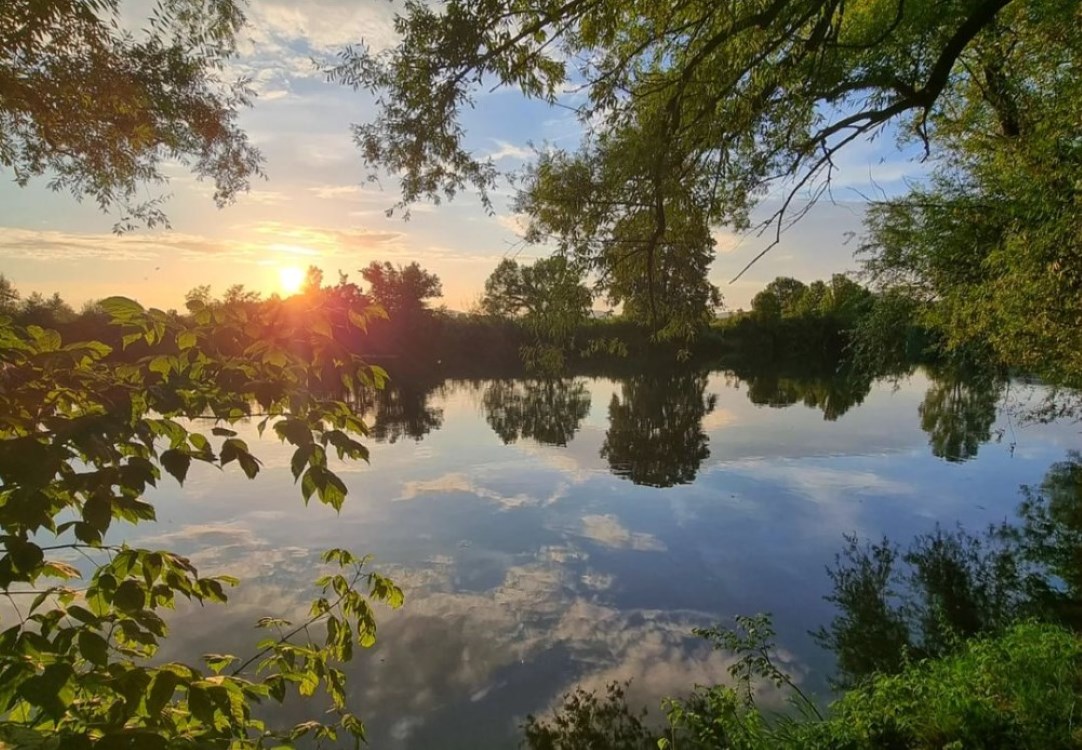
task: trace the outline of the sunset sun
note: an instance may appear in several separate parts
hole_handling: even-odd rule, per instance
[[[300,291],[304,281],[305,272],[297,266],[288,266],[279,269],[279,280],[282,291],[287,294],[295,294]]]

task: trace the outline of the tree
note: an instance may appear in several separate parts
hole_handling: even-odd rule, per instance
[[[340,509],[348,489],[328,464],[328,453],[349,459],[367,458],[364,422],[333,394],[380,386],[386,373],[357,359],[350,332],[364,321],[366,309],[338,310],[333,297],[205,305],[197,293],[189,301],[190,316],[171,315],[116,296],[100,302],[123,342],[116,349],[98,341],[64,341],[56,330],[0,324],[0,577],[2,595],[18,603],[0,635],[0,743],[21,747],[261,747],[293,743],[305,735],[364,737],[364,725],[347,707],[342,663],[351,660],[354,646],[370,646],[376,637],[372,602],[401,605],[402,591],[346,550],[325,552],[318,599],[300,624],[268,617],[255,624],[267,633],[248,658],[208,653],[204,666],[152,660],[169,628],[160,613],[181,597],[204,603],[223,601],[233,578],[201,575],[188,559],[172,552],[105,543],[106,533],[117,524],[154,521],[155,509],[145,493],[167,475],[182,485],[195,462],[256,476],[262,465],[229,424],[251,419],[294,448],[290,467],[303,495]],[[318,689],[326,693],[330,712],[325,720],[285,727],[253,718],[252,704],[296,694],[310,698]],[[82,587],[74,587],[84,573],[60,557],[77,551],[89,564]]]
[[[757,293],[753,298],[751,304],[751,315],[762,322],[775,322],[781,319],[782,315],[782,305],[777,295],[769,290],[765,289]]]
[[[405,267],[387,262],[381,263],[374,261],[361,271],[361,275],[369,285],[369,294],[373,300],[383,308],[392,321],[399,320],[412,320],[427,310],[427,300],[442,297],[442,287],[438,276],[426,271],[416,262],[412,262]]]
[[[807,285],[797,279],[779,276],[769,283],[763,291],[772,294],[777,298],[783,317],[790,317],[797,313],[803,298],[808,290]]]
[[[20,295],[13,283],[2,274],[0,274],[0,315],[11,316],[15,314],[19,306]]]
[[[586,319],[593,296],[584,283],[582,273],[560,255],[550,258],[537,260],[531,265],[520,264],[511,259],[503,259],[485,282],[485,292],[481,305],[483,312],[499,317],[520,318],[533,328],[555,331],[568,331]]]
[[[250,103],[245,81],[224,82],[224,64],[234,52],[235,37],[245,20],[239,3],[229,0],[163,0],[138,35],[122,29],[118,0],[65,0],[43,3],[32,0],[8,0],[0,6],[0,165],[21,185],[47,174],[51,189],[68,191],[78,199],[91,198],[104,210],[119,209],[118,229],[166,222],[158,199],[140,201],[140,187],[164,183],[163,165],[168,161],[181,163],[215,184],[214,201],[222,207],[248,188],[249,177],[260,173],[261,156],[236,124],[238,112]]]
[[[619,0],[572,0],[554,5],[521,0],[480,3],[452,0],[439,8],[413,2],[398,20],[399,44],[388,51],[349,48],[327,72],[331,78],[375,94],[378,106],[371,121],[354,126],[355,138],[374,174],[384,172],[401,176],[401,206],[423,199],[451,198],[462,189],[475,187],[487,203],[498,176],[493,163],[470,152],[459,114],[477,105],[476,92],[506,86],[528,97],[575,108],[585,131],[579,151],[544,150],[529,173],[516,206],[530,217],[529,239],[546,240],[590,258],[615,296],[647,313],[657,326],[670,324],[659,304],[685,291],[695,303],[709,298],[704,275],[713,253],[712,228],[719,224],[748,227],[750,208],[776,184],[784,189],[783,201],[771,218],[779,234],[797,195],[814,200],[827,189],[837,154],[855,141],[873,137],[896,124],[907,137],[938,143],[937,117],[984,93],[965,87],[970,59],[1005,26],[1030,28],[1060,52],[1070,41],[1057,26],[1075,15],[1078,0],[1058,0],[1036,9],[1018,0],[757,0],[739,3],[675,0],[644,6]],[[566,85],[582,92],[578,99],[560,100]]]
[[[945,147],[930,183],[871,207],[864,246],[868,276],[880,288],[906,295],[919,302],[916,321],[940,333],[948,350],[963,356],[990,355],[1013,366],[1037,372],[1049,380],[1067,384],[1082,382],[1082,332],[1077,324],[1082,311],[1082,245],[1082,214],[1078,209],[1078,175],[1082,169],[1082,151],[1076,141],[1082,95],[1082,11],[1078,2],[1010,5],[1002,21],[990,28],[964,57],[965,75],[956,76],[948,90],[956,106],[939,111],[930,122],[936,137]]]

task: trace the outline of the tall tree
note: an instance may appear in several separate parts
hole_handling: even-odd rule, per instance
[[[361,275],[369,285],[369,295],[385,310],[392,320],[413,318],[427,309],[427,300],[442,297],[442,286],[438,276],[425,270],[416,261],[404,266],[385,262],[381,263],[374,261],[361,271]]]
[[[249,104],[250,93],[243,81],[225,81],[224,63],[235,51],[235,37],[244,21],[240,3],[233,0],[159,0],[144,28],[138,34],[125,31],[120,17],[118,0],[8,0],[0,5],[0,167],[22,186],[45,174],[51,188],[94,200],[102,209],[119,210],[118,228],[165,222],[159,199],[141,200],[143,185],[164,183],[164,163],[181,162],[199,177],[214,181],[214,199],[221,207],[247,188],[250,176],[259,173],[261,157],[237,125],[238,111]]]
[[[561,256],[537,260],[531,265],[520,264],[512,259],[503,259],[486,281],[482,309],[493,316],[520,318],[535,327],[540,326],[558,330],[570,328],[586,319],[593,297],[584,282],[582,272]]]

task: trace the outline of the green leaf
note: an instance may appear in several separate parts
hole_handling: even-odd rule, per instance
[[[315,447],[314,443],[309,443],[299,447],[295,450],[291,460],[291,468],[295,481],[299,478],[301,474],[304,470]]]
[[[143,609],[146,603],[146,591],[143,584],[133,579],[129,579],[120,583],[113,596],[113,604],[122,611],[129,613]]]
[[[160,455],[159,460],[163,469],[171,475],[182,485],[185,480],[192,461],[191,455],[185,451],[170,449],[165,451]]]
[[[143,307],[138,303],[128,298],[119,296],[115,296],[101,300],[98,304],[104,312],[110,316],[116,322],[128,322],[143,315],[145,311]]]
[[[177,334],[176,339],[177,347],[182,351],[195,347],[197,343],[197,336],[194,331],[184,330]]]
[[[27,575],[34,573],[44,562],[44,552],[36,544],[10,536],[6,542],[7,552],[15,571]]]
[[[159,355],[152,358],[149,363],[148,368],[151,371],[167,377],[173,369],[173,365],[175,361],[173,357],[166,355]]]
[[[188,701],[189,709],[194,717],[200,721],[210,725],[214,723],[214,704],[208,692],[204,688],[193,685],[188,688]]]
[[[233,437],[238,434],[236,431],[226,428],[218,426],[220,427],[212,427],[212,434],[216,436],[223,437]]]
[[[237,661],[237,657],[231,655],[219,654],[207,654],[203,656],[203,660],[207,665],[215,674],[219,674],[234,661]]]
[[[146,708],[151,717],[157,717],[171,700],[179,681],[178,677],[174,672],[162,669],[155,674],[146,699]]]
[[[86,659],[95,665],[105,667],[108,662],[108,642],[100,635],[92,631],[83,629],[79,631],[77,640],[80,653]]]

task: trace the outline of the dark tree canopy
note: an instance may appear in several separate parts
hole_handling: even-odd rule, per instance
[[[531,265],[521,264],[510,258],[502,260],[486,281],[482,308],[486,313],[500,317],[519,318],[533,327],[545,327],[549,330],[566,330],[586,319],[593,297],[584,282],[583,273],[564,257],[555,256],[551,258],[537,260]]]
[[[248,178],[259,173],[261,157],[235,123],[238,111],[250,103],[245,83],[224,81],[223,63],[233,54],[235,36],[245,20],[240,3],[233,0],[159,0],[141,32],[123,31],[119,16],[119,0],[6,0],[0,4],[0,168],[22,186],[44,174],[51,188],[94,200],[104,210],[119,210],[118,228],[165,222],[159,199],[141,200],[141,187],[165,182],[163,167],[168,160],[185,164],[197,177],[214,181],[216,204],[225,205],[248,187]]]
[[[427,309],[427,300],[442,297],[442,286],[438,276],[425,270],[416,261],[404,266],[374,261],[361,271],[361,275],[368,284],[370,297],[383,308],[392,319],[406,319],[419,314]]]

